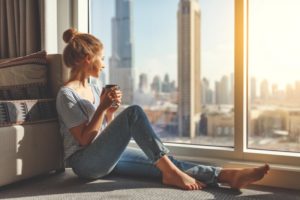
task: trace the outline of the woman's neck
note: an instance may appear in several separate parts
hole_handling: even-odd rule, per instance
[[[77,88],[85,88],[88,84],[88,79],[85,79],[83,83],[81,80],[75,79],[76,80],[71,80],[70,83],[72,83],[73,86]]]
[[[85,75],[87,74],[73,72],[73,74],[71,71],[71,76],[68,82],[67,83],[67,84],[70,83],[77,88],[79,88],[86,87],[88,84],[88,76]]]
[[[79,79],[70,78],[65,85],[67,86],[71,86],[72,88],[77,89],[86,88],[86,87],[88,84],[88,78],[85,78],[83,81]]]

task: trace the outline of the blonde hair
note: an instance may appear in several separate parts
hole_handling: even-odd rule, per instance
[[[72,28],[70,28],[63,33],[63,39],[67,44],[65,48],[64,47],[63,56],[64,62],[67,67],[71,68],[71,75],[69,81],[73,80],[73,79],[79,75],[80,79],[80,81],[84,86],[85,82],[85,74],[83,74],[83,71],[81,67],[84,60],[87,58],[93,59],[103,49],[103,45],[99,39],[98,39],[94,36],[90,34],[84,33],[79,33],[76,29]]]

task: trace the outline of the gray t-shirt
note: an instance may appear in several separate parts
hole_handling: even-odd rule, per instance
[[[94,97],[94,102],[92,103],[89,101],[81,98],[76,91],[66,86],[61,87],[57,95],[56,104],[56,108],[58,113],[58,117],[60,126],[60,132],[62,136],[63,140],[64,150],[64,160],[65,160],[77,151],[83,148],[77,141],[70,132],[69,129],[79,125],[86,122],[90,122],[97,108],[100,103],[100,97],[101,91],[96,85],[91,85]],[[102,131],[105,126],[105,122],[104,122],[101,129],[98,134]]]

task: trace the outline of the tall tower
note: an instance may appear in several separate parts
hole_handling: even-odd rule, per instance
[[[264,100],[267,100],[269,97],[269,84],[267,80],[265,79],[261,82],[260,87],[260,98]]]
[[[148,91],[148,77],[146,73],[143,73],[139,75],[139,88],[138,88],[141,93],[147,93]]]
[[[179,92],[178,99],[178,103],[179,135],[188,137],[193,138],[196,134],[197,129],[196,124],[200,121],[201,103],[201,95],[200,86],[201,84],[200,75],[200,10],[198,0],[180,0],[179,5],[177,16],[178,20],[178,88]]]
[[[256,92],[256,79],[257,78],[253,77],[251,79],[251,94],[250,92],[251,96],[250,97],[251,101],[254,101],[255,100],[257,96],[255,95],[257,95]]]
[[[134,89],[134,67],[133,52],[132,29],[131,24],[132,18],[131,14],[132,10],[132,0],[115,0],[115,7],[116,11],[115,16],[112,20],[112,55],[109,61],[109,82],[113,84],[118,84],[123,92],[122,102],[127,105],[132,103],[133,99]]]

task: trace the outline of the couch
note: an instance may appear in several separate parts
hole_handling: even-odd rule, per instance
[[[49,120],[42,120],[30,121],[30,123],[26,123],[25,118],[28,120],[28,116],[23,118],[25,120],[15,120],[15,123],[3,123],[0,127],[0,150],[1,154],[0,159],[0,186],[6,185],[14,182],[49,172],[59,172],[64,171],[63,158],[63,152],[62,143],[59,131],[59,125],[57,119],[57,114]],[[46,92],[48,96],[52,98],[52,107],[48,107],[48,111],[52,113],[56,113],[55,108],[55,97],[60,87],[68,77],[69,71],[63,64],[61,55],[57,54],[45,55],[47,61],[45,65],[47,68],[47,87]],[[0,94],[0,105],[4,105],[5,93],[2,92],[2,100]],[[26,104],[14,99],[14,105],[24,105]],[[28,102],[34,102],[29,105],[34,105],[38,107],[34,98]],[[20,118],[20,113],[16,112],[16,119]],[[12,92],[13,95],[19,95],[23,93]],[[36,115],[32,114],[30,118],[34,118]],[[41,117],[42,115],[47,113],[43,112],[40,112]],[[6,122],[3,118],[1,122]],[[16,73],[24,73],[20,71]],[[0,114],[0,122],[1,120],[1,113]],[[0,112],[4,111],[0,109]]]

